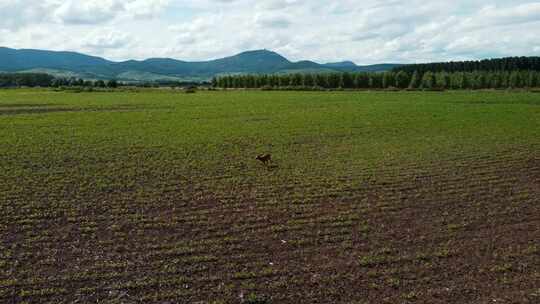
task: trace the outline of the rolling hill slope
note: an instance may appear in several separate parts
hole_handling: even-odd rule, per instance
[[[389,64],[366,66],[359,66],[350,61],[335,63],[321,64],[311,61],[304,61],[292,62],[278,53],[266,50],[247,51],[233,56],[207,61],[190,62],[167,58],[152,58],[140,61],[134,60],[119,62],[110,61],[102,58],[74,52],[64,52],[24,49],[19,50],[0,47],[0,71],[8,72],[37,71],[49,72],[54,75],[69,75],[86,79],[116,79],[128,81],[140,81],[209,79],[215,75],[232,74],[295,73],[318,72],[351,72],[370,71],[377,72],[389,70],[399,65]]]

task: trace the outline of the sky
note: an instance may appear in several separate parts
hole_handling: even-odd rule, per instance
[[[321,63],[351,60],[358,64],[393,63],[412,63],[490,58],[510,56],[540,56],[540,1],[505,0],[501,1],[462,0],[440,1],[410,0],[406,1],[382,0],[120,0],[0,0],[0,47],[76,51],[117,61],[163,57],[185,60],[205,60],[225,57],[249,50],[266,49],[278,52],[292,61],[313,60]]]

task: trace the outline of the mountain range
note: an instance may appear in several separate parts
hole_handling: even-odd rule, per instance
[[[168,58],[152,58],[140,61],[132,60],[116,62],[97,57],[74,52],[64,52],[28,49],[15,49],[0,47],[0,72],[37,72],[46,73],[59,77],[74,77],[86,79],[116,79],[122,81],[196,81],[207,80],[214,76],[232,74],[312,73],[331,72],[380,72],[389,70],[400,65],[396,64],[383,64],[360,66],[350,61],[321,64],[311,61],[305,61],[292,62],[275,52],[267,50],[248,51],[232,56],[214,60],[193,62],[177,60]]]

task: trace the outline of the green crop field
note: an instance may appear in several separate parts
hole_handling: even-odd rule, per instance
[[[540,93],[498,91],[456,92],[304,92],[206,91],[188,95],[171,90],[153,90],[82,93],[22,90],[0,90],[0,303],[498,303],[540,303]],[[267,168],[254,158],[261,153],[271,153],[273,161]]]

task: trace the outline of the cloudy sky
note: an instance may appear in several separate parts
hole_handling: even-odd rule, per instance
[[[540,55],[540,1],[504,0],[435,0],[431,1],[419,0],[398,1],[392,0],[147,0],[0,0],[0,46],[15,48],[30,48],[77,51],[116,60],[168,57],[186,60],[203,60],[223,57],[247,50],[268,49],[278,52],[292,60],[308,59],[323,62],[351,60],[359,64],[390,62],[406,63],[524,55]]]

